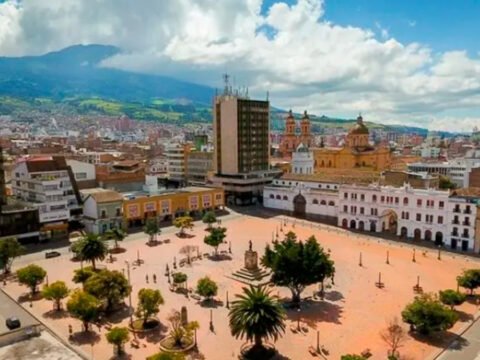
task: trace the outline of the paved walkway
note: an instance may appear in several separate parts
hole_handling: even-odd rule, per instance
[[[480,360],[480,321],[477,319],[475,323],[465,333],[462,338],[462,342],[458,341],[454,342],[447,351],[437,358],[437,360]]]

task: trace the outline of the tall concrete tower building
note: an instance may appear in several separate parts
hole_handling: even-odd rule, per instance
[[[269,100],[251,100],[246,92],[243,96],[237,92],[234,93],[228,83],[228,76],[225,76],[225,88],[223,94],[215,96],[213,106],[214,152],[214,173],[211,180],[215,185],[222,186],[225,190],[227,198],[227,203],[248,204],[261,199],[264,184],[271,182],[274,176],[278,175],[278,170],[270,170],[269,157],[270,151],[269,136],[270,128],[269,121],[270,115]]]

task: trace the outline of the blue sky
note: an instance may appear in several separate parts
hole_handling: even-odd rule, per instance
[[[179,0],[0,0],[0,56],[16,56],[40,54],[77,44],[105,44],[119,46],[124,52],[104,61],[102,65],[138,72],[160,74],[217,87],[221,86],[221,74],[228,70],[240,85],[249,86],[250,94],[263,97],[268,90],[274,106],[301,112],[305,109],[314,114],[353,118],[361,111],[365,119],[383,123],[421,125],[432,129],[468,131],[480,123],[480,0]]]
[[[357,26],[363,28],[368,28],[378,33],[377,24],[386,29],[390,35],[403,43],[417,42],[428,45],[435,51],[466,50],[471,54],[477,54],[480,50],[480,0],[327,0],[324,5],[325,19],[335,24],[346,26]],[[266,13],[272,4],[276,3],[276,0],[265,0],[262,6],[262,12]],[[285,3],[294,4],[295,0],[286,0]]]

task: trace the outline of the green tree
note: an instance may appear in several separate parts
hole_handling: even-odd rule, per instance
[[[138,295],[138,306],[136,312],[137,317],[143,320],[143,326],[145,326],[149,318],[150,317],[157,314],[159,311],[159,306],[164,304],[164,300],[159,290],[156,290],[145,288],[139,290]]]
[[[124,240],[126,236],[126,233],[120,228],[112,228],[114,229],[110,229],[105,232],[104,237],[107,241],[113,239],[115,245],[114,245],[116,249],[119,247],[118,242],[120,242]]]
[[[45,270],[41,267],[35,264],[31,264],[16,271],[18,282],[29,287],[32,295],[36,294],[38,285],[42,282],[47,274]]]
[[[85,331],[89,331],[89,324],[98,318],[99,313],[100,301],[92,295],[81,290],[76,289],[71,295],[67,303],[67,309],[73,317],[79,319],[83,324]]]
[[[182,286],[187,280],[188,278],[186,274],[182,272],[177,272],[172,274],[173,283],[178,286]]]
[[[209,211],[205,213],[202,219],[202,222],[206,224],[207,224],[207,228],[209,231],[212,227],[212,223],[213,224],[217,221],[216,217],[215,212],[211,211]]]
[[[213,247],[215,251],[215,255],[219,254],[218,253],[218,246],[223,243],[226,236],[226,228],[224,227],[215,227],[217,228],[212,228],[209,234],[205,236],[204,241],[204,243],[208,245]]]
[[[85,283],[92,275],[94,275],[96,271],[90,266],[74,270],[74,275],[72,281],[75,283],[82,284],[83,287]]]
[[[4,273],[6,274],[10,273],[11,266],[15,258],[20,256],[24,253],[25,249],[24,247],[20,245],[20,244],[16,238],[7,238],[0,241],[0,265]]]
[[[446,289],[448,290],[439,291],[439,298],[442,303],[448,306],[453,310],[455,305],[456,306],[461,305],[466,299],[465,295],[455,290],[451,289]]]
[[[144,233],[148,235],[149,235],[149,243],[155,242],[153,241],[156,240],[156,236],[160,233],[160,229],[156,218],[148,218],[144,227]]]
[[[455,189],[457,187],[455,183],[451,181],[452,180],[448,177],[444,176],[440,176],[439,181],[439,187],[440,189],[449,190]]]
[[[275,241],[272,250],[268,244],[261,261],[264,266],[272,270],[272,275],[271,280],[275,285],[288,287],[292,294],[292,301],[298,304],[302,293],[306,286],[321,282],[328,278],[332,278],[335,272],[334,263],[329,256],[318,243],[315,237],[311,236],[305,243],[298,241],[295,233],[289,231],[282,242]]]
[[[121,272],[114,270],[112,271],[105,269],[95,273],[87,279],[84,284],[84,288],[86,292],[105,302],[105,310],[108,312],[121,303],[125,297],[129,295],[131,291],[131,287],[126,278]]]
[[[130,337],[128,328],[124,327],[113,327],[113,328],[109,330],[106,336],[107,341],[115,347],[115,352],[118,356],[124,353],[123,347],[126,342],[128,342]]]
[[[176,353],[162,352],[151,356],[146,359],[148,360],[186,360],[186,359],[185,355],[181,353]]]
[[[96,260],[100,261],[104,260],[108,252],[108,248],[106,243],[99,236],[95,234],[89,233],[84,237],[78,241],[78,242],[75,246],[79,256],[82,261],[90,261],[94,270],[96,269]]]
[[[480,269],[469,269],[463,271],[462,275],[461,275],[457,277],[458,285],[462,287],[470,290],[470,295],[473,295],[474,290],[480,286]]]
[[[436,297],[431,294],[423,294],[423,295],[415,297],[414,301],[406,306],[402,313],[402,318],[404,322],[410,324],[411,328],[421,334],[428,335],[433,332],[443,331],[452,327],[458,318],[456,313],[441,303]]]
[[[173,225],[176,227],[180,230],[180,235],[184,236],[186,228],[190,230],[193,229],[193,218],[189,216],[183,216],[175,218]]]
[[[277,340],[280,335],[285,332],[285,314],[283,308],[276,298],[272,297],[265,287],[258,287],[250,286],[250,288],[243,288],[243,294],[235,296],[237,300],[233,300],[229,314],[229,325],[231,330],[231,334],[236,338],[246,338],[247,341],[254,341],[254,347],[259,348],[263,348],[263,339],[270,338]]]
[[[57,311],[61,310],[61,301],[68,296],[69,292],[70,292],[65,282],[61,281],[57,281],[45,286],[42,291],[42,296],[48,300],[51,300],[55,302],[55,307]]]
[[[216,296],[218,291],[218,287],[216,283],[207,276],[198,280],[197,285],[197,293],[201,296],[206,297],[204,298],[210,299],[214,296]]]
[[[352,354],[346,354],[348,355],[343,355],[341,356],[341,360],[367,360],[366,358],[360,355]]]

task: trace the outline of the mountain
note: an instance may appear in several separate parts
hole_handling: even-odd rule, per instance
[[[169,77],[136,73],[114,69],[99,67],[100,62],[105,59],[121,52],[118,48],[112,46],[96,45],[76,45],[59,51],[37,56],[18,57],[14,58],[0,57],[0,95],[27,99],[40,98],[48,98],[58,101],[71,97],[97,97],[124,102],[144,102],[157,98],[173,100],[186,99],[195,102],[209,104],[215,90],[209,87],[181,81]]]

